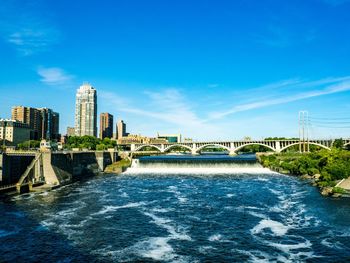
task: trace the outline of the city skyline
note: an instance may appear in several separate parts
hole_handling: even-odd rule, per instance
[[[14,105],[51,108],[60,113],[60,131],[63,135],[68,127],[74,126],[75,90],[85,81],[89,81],[98,91],[98,113],[109,112],[115,116],[115,120],[124,119],[132,133],[153,136],[157,133],[180,133],[198,140],[216,139],[220,140],[277,136],[298,137],[298,110],[308,110],[312,118],[348,118],[350,91],[350,66],[348,62],[350,35],[348,28],[350,1],[312,0],[287,3],[248,1],[234,1],[187,3],[182,1],[165,4],[159,1],[125,3],[75,2],[45,3],[41,1],[4,1],[0,16],[2,38],[0,42],[0,59],[5,62],[1,65],[0,91],[10,91],[0,99],[0,118],[8,118]],[[349,137],[349,125],[325,127],[314,121],[310,136],[320,138]],[[96,14],[96,19],[83,19],[85,14]]]

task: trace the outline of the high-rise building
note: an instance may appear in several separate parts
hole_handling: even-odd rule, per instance
[[[41,134],[41,139],[52,140],[58,140],[60,139],[59,128],[59,113],[55,112],[51,109],[46,108],[42,108],[40,109],[42,121]]]
[[[13,107],[12,108],[12,119],[27,124],[31,130],[30,139],[37,140],[41,139],[42,131],[42,119],[40,110],[35,108],[22,106],[15,106]]]
[[[84,83],[77,91],[76,97],[75,120],[75,134],[78,136],[82,136],[86,135],[93,136],[97,137],[97,93],[95,89],[88,83]]]
[[[100,139],[108,138],[112,138],[113,136],[113,115],[112,115],[108,113],[101,113],[100,116]]]
[[[67,135],[68,137],[73,136],[75,136],[75,128],[73,127],[67,127]]]
[[[117,124],[117,139],[121,139],[123,137],[127,136],[126,129],[126,124],[122,121],[124,120],[119,120]]]
[[[12,119],[27,124],[31,130],[30,139],[37,140],[43,139],[50,140],[58,140],[60,136],[59,133],[59,114],[51,109],[45,108],[36,108],[21,106],[13,106],[12,109]]]

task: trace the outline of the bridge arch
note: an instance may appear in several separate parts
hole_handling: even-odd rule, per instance
[[[214,146],[214,147],[226,149],[229,153],[230,152],[230,148],[226,146],[219,144],[205,144],[207,145],[203,145],[195,149],[196,154],[197,153],[206,147],[210,146]]]
[[[188,149],[190,151],[192,151],[192,148],[190,146],[178,144],[173,144],[169,146],[164,149],[164,153],[165,152],[171,149],[172,148],[176,147],[180,147]]]
[[[162,152],[161,148],[158,147],[158,146],[150,144],[149,145],[147,144],[143,145],[141,145],[136,147],[134,151],[139,151],[143,148],[147,147],[151,147],[156,149],[161,152]]]
[[[330,148],[321,144],[312,142],[309,142],[310,145],[313,145],[321,147],[328,150],[332,150]],[[299,145],[299,142],[295,142],[297,143],[293,143],[284,147],[280,149],[280,153],[281,152],[285,150],[290,147],[297,145]]]
[[[250,142],[252,143],[248,143],[241,145],[234,149],[235,153],[236,152],[245,147],[251,145],[258,145],[263,146],[270,149],[275,152],[276,152],[276,149],[271,146],[270,146],[266,144],[254,142]]]

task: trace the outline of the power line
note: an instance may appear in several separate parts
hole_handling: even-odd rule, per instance
[[[330,128],[339,128],[348,129],[349,128],[350,130],[350,126],[333,126],[319,125],[315,125],[311,124],[311,126],[315,127]]]
[[[330,118],[316,117],[309,117],[309,119],[313,120],[311,119],[320,120],[350,120],[350,118],[346,117],[342,118]]]

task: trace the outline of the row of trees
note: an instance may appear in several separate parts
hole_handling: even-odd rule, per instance
[[[105,138],[102,140],[98,138],[91,136],[81,136],[83,137],[75,136],[71,136],[67,139],[67,143],[64,146],[65,149],[70,149],[77,148],[81,149],[98,150],[105,150],[109,148],[113,148],[117,146],[117,144],[115,140],[111,140],[110,138]],[[40,141],[33,140],[29,140],[24,142],[17,145],[17,149],[18,148],[22,150],[36,149],[40,147]]]
[[[105,138],[102,140],[98,138],[91,136],[70,136],[67,140],[67,141],[65,145],[65,149],[71,149],[76,148],[94,150],[105,150],[109,148],[113,148],[117,146],[117,142],[114,140],[109,139],[111,138]]]

